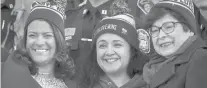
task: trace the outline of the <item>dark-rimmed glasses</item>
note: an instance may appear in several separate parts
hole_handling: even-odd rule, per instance
[[[149,27],[149,32],[152,37],[157,37],[159,34],[161,29],[164,33],[168,34],[172,33],[174,31],[175,25],[177,23],[181,23],[183,22],[166,22],[164,23],[163,23],[161,27],[153,26],[150,28]]]

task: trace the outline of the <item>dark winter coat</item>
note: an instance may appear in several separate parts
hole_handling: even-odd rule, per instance
[[[206,70],[207,64],[207,47],[203,41],[202,43],[202,41],[198,39],[194,41],[187,50],[186,50],[174,60],[164,65],[163,66],[158,72],[154,74],[150,82],[149,87],[152,88],[206,88],[207,86],[207,68]]]
[[[21,57],[17,57],[17,55],[15,54],[11,54],[6,61],[2,67],[2,80],[1,82],[2,88],[41,88],[41,87],[31,75],[29,70],[27,64],[24,63],[21,59]],[[71,80],[67,80],[65,83],[68,87],[69,88],[76,88],[76,82]]]

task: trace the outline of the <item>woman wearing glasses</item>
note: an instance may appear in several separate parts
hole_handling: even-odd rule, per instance
[[[144,70],[143,76],[145,81],[149,84],[150,88],[203,88],[207,87],[207,75],[206,77],[207,72],[206,68],[207,64],[207,51],[205,43],[200,38],[200,33],[197,32],[197,28],[198,29],[194,13],[194,7],[191,0],[165,1],[161,1],[152,8],[146,20],[147,24],[146,25],[151,37],[152,43],[157,54],[158,54],[166,58],[152,60],[145,65]]]

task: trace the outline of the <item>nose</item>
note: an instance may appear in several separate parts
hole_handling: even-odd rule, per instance
[[[111,47],[113,46],[108,46],[108,47],[105,54],[108,56],[111,56],[115,53],[113,48]]]
[[[37,46],[41,46],[45,44],[45,39],[40,35],[39,35],[36,40],[35,43]]]
[[[163,31],[163,30],[160,30],[160,32],[158,36],[160,38],[164,38],[168,35],[164,32]]]

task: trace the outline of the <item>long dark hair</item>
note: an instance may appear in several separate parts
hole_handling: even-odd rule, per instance
[[[96,55],[97,55],[96,51],[96,47],[94,45],[92,50],[87,58],[83,58],[82,60],[83,60],[79,68],[78,69],[80,70],[78,76],[79,74],[79,88],[91,88],[95,86],[99,81],[100,77],[104,75],[105,73],[99,66],[97,62],[97,58]],[[142,74],[142,70],[143,66],[145,63],[141,58],[143,58],[141,52],[133,47],[131,46],[130,50],[131,54],[130,60],[127,68],[127,73],[131,78],[134,77],[135,74],[140,74],[140,75]]]
[[[72,60],[69,56],[69,47],[67,46],[66,45],[64,38],[61,33],[57,27],[46,20],[42,19],[35,19],[37,20],[44,21],[48,23],[51,27],[53,31],[56,43],[56,52],[53,58],[56,60],[55,63],[55,67],[54,69],[55,73],[55,77],[59,79],[68,80],[66,79],[71,78],[74,73],[72,71],[76,70],[74,69],[76,68],[71,68],[71,64],[67,64],[68,61],[71,60]],[[27,27],[25,27],[25,31],[24,31],[25,33],[22,40],[21,41],[19,45],[22,45],[18,47],[16,51],[14,51],[14,55],[19,59],[26,63],[27,64],[30,71],[31,75],[35,75],[38,71],[38,70],[35,65],[35,63],[31,58],[27,51],[26,47],[27,33]],[[73,63],[72,63],[73,65],[75,64]]]
[[[97,54],[96,49],[96,45],[95,42],[93,46],[92,44],[92,48],[89,55],[85,58],[81,58],[82,62],[81,60],[77,68],[78,70],[79,68],[78,75],[79,79],[78,84],[79,88],[93,88],[99,82],[101,75],[102,77],[105,73],[99,66],[97,62]],[[142,69],[147,60],[146,61],[144,56],[143,58],[143,54],[138,50],[130,45],[130,51],[131,55],[129,63],[127,69],[127,73],[131,78],[136,74],[142,74]],[[130,10],[127,5],[126,0],[115,0],[112,4],[110,8],[111,11],[110,16],[120,15],[121,14],[130,13]],[[94,39],[93,41],[95,41]]]

